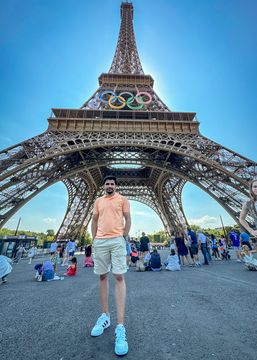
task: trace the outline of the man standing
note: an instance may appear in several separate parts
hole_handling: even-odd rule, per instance
[[[126,333],[124,325],[124,318],[126,294],[126,286],[124,276],[127,270],[126,259],[126,242],[124,237],[128,236],[131,224],[130,207],[128,200],[123,196],[116,192],[117,182],[115,176],[106,176],[103,183],[105,195],[97,199],[94,205],[93,215],[91,227],[94,250],[94,272],[100,276],[100,301],[102,310],[102,314],[98,319],[91,332],[91,336],[100,336],[106,328],[110,326],[110,315],[108,305],[109,285],[108,274],[111,268],[115,279],[115,297],[117,316],[117,325],[115,331],[116,340],[115,341],[115,353],[118,355],[125,355],[128,351],[128,343],[126,339]]]
[[[204,257],[204,261],[203,265],[209,265],[208,257],[207,252],[207,239],[206,234],[205,236],[200,228],[198,231],[198,240],[199,246],[201,249],[202,253]]]
[[[140,248],[141,256],[145,256],[145,255],[149,250],[150,252],[150,241],[148,237],[146,236],[145,232],[142,232],[142,235],[140,239]]]
[[[190,240],[191,244],[190,246],[192,255],[193,255],[193,259],[195,266],[199,267],[200,266],[201,266],[199,259],[198,252],[198,243],[197,236],[195,232],[195,231],[190,228],[188,228],[188,236]]]
[[[58,246],[57,241],[56,239],[55,241],[51,243],[50,250],[50,255],[53,255],[57,250],[57,244]]]
[[[241,262],[240,249],[240,238],[239,234],[232,229],[229,235],[229,237],[233,245],[233,249],[236,251],[237,261],[237,262]]]

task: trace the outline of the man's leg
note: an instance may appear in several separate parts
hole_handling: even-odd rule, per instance
[[[126,295],[126,286],[125,282],[124,275],[114,275],[115,277],[115,298],[117,314],[117,325],[115,331],[115,337],[116,335],[115,344],[115,353],[120,356],[122,355],[126,355],[128,351],[128,343],[126,337],[126,331],[124,325],[123,326],[124,320],[125,305]]]
[[[207,248],[206,244],[201,244],[201,247],[202,253],[204,257],[204,264],[209,264],[207,254]]]
[[[106,313],[109,317],[108,301],[109,295],[109,286],[108,273],[105,274],[101,275],[100,274],[99,290],[100,296],[100,300],[102,311],[102,313]]]
[[[124,275],[114,275],[115,277],[115,297],[117,316],[117,323],[119,324],[123,324],[124,322],[125,303],[126,299],[126,286],[125,282]]]
[[[108,273],[105,274],[101,275],[100,274],[99,283],[99,289],[100,301],[102,310],[102,314],[98,319],[96,323],[91,332],[91,336],[95,336],[93,337],[99,336],[103,334],[104,330],[110,326],[110,316],[108,308],[109,283],[108,278]]]

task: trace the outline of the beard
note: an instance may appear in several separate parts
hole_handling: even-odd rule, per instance
[[[112,188],[107,188],[106,191],[107,194],[113,194],[114,193],[114,189]]]

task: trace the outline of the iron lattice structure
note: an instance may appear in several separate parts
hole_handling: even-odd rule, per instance
[[[121,24],[118,42],[114,58],[109,72],[99,75],[99,89],[78,109],[54,109],[48,121],[49,125],[46,132],[2,151],[0,155],[0,184],[1,188],[0,225],[3,226],[15,212],[39,193],[56,182],[61,181],[66,185],[68,193],[68,204],[65,216],[58,232],[58,238],[77,238],[84,232],[90,220],[94,201],[102,192],[102,178],[108,174],[114,174],[119,180],[119,192],[131,199],[144,203],[153,209],[161,219],[167,232],[187,225],[181,198],[183,188],[186,182],[191,182],[207,193],[223,207],[237,223],[242,205],[247,197],[249,180],[256,175],[256,163],[224,147],[201,135],[195,112],[171,112],[153,90],[153,77],[144,74],[137,50],[133,27],[133,5],[127,2],[121,4]],[[249,224],[254,220],[248,215]]]

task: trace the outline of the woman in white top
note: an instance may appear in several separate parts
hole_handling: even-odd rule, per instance
[[[244,263],[247,268],[247,269],[252,270],[257,270],[257,259],[254,258],[252,254],[257,252],[257,250],[250,250],[248,246],[246,245],[242,245],[242,249],[241,253],[240,253]]]
[[[173,271],[179,271],[181,270],[179,262],[179,259],[175,252],[175,250],[171,250],[171,252],[167,259],[166,263],[165,261],[166,269],[166,270]]]
[[[28,254],[29,260],[28,264],[31,264],[32,263],[32,259],[35,257],[37,248],[38,247],[34,246],[33,247],[29,249]]]

